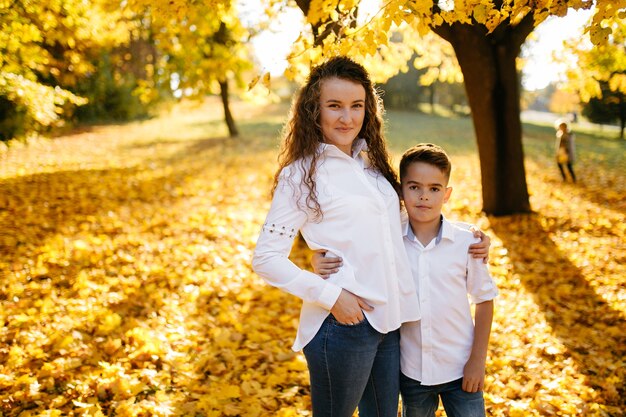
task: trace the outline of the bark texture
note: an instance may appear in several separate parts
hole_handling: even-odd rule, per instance
[[[471,111],[480,156],[483,209],[486,213],[498,216],[531,211],[527,187],[522,142],[522,127],[520,117],[520,87],[516,65],[516,61],[522,44],[535,25],[531,17],[527,17],[516,26],[502,25],[490,35],[483,26],[456,23],[435,28],[435,32],[452,44],[464,77],[464,83]]]
[[[228,81],[219,81],[221,98],[224,111],[225,122],[227,125],[230,137],[236,137],[239,133],[235,123],[234,119],[230,110],[229,98],[228,85]]]

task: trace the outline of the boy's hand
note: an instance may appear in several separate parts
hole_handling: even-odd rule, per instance
[[[470,357],[464,368],[464,374],[463,378],[462,387],[463,391],[472,393],[482,391],[484,388],[485,366],[485,361],[480,360],[476,360]]]
[[[325,257],[326,251],[322,250],[318,250],[314,252],[312,257],[311,262],[314,272],[321,277],[325,279],[329,278],[331,274],[338,272],[339,268],[343,265],[342,258],[336,257]]]
[[[476,238],[480,238],[481,242],[470,245],[469,249],[469,253],[475,258],[483,258],[483,263],[488,263],[488,259],[490,243],[490,238],[479,229],[472,225],[470,228]]]

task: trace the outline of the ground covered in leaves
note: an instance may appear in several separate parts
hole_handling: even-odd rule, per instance
[[[225,137],[216,101],[200,107],[180,107],[169,116],[129,125],[96,127],[51,140],[35,140],[28,146],[16,145],[0,155],[0,416],[310,416],[306,365],[301,355],[289,351],[297,324],[298,300],[264,284],[250,269],[251,252],[266,212],[280,126],[286,114],[285,107],[261,108],[240,104],[237,110],[243,134],[238,140]],[[462,143],[444,143],[454,158],[453,195],[446,215],[479,224],[492,238],[491,270],[500,288],[487,371],[486,402],[489,416],[622,416],[626,407],[626,251],[624,147],[618,144],[614,153],[590,143],[578,166],[579,184],[562,184],[551,159],[537,150],[552,147],[552,136],[527,137],[527,170],[534,214],[497,218],[481,215],[477,156]],[[293,256],[306,264],[307,250],[298,247]],[[410,142],[393,142],[396,155]],[[408,115],[390,116],[393,125]]]

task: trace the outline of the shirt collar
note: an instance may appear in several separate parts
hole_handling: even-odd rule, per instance
[[[442,214],[441,216],[441,222],[438,234],[435,241],[435,244],[439,244],[442,239],[446,239],[454,242],[454,231],[453,227]],[[413,232],[407,217],[404,225],[403,236],[412,241],[416,241],[417,239]],[[406,214],[403,215],[406,217]]]
[[[368,146],[366,140],[362,138],[358,138],[353,141],[352,150],[352,158],[356,158],[360,153],[362,151],[368,151]],[[333,144],[325,143],[320,143],[318,148],[320,151],[320,153],[327,153],[333,155],[345,155],[345,153],[343,152]]]

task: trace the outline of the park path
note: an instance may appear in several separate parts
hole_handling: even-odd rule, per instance
[[[594,131],[595,130],[603,132],[608,132],[615,135],[616,138],[619,134],[619,126],[615,125],[596,124],[583,120],[578,119],[578,120],[574,122],[571,115],[567,115],[565,116],[549,112],[532,110],[523,110],[520,116],[523,122],[547,124],[548,125],[554,125],[557,120],[564,120],[570,123],[570,128],[574,130]]]

